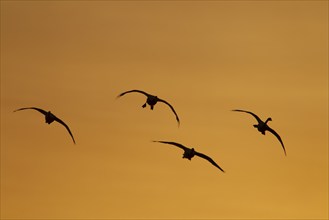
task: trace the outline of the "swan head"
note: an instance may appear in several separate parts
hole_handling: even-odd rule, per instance
[[[265,125],[268,121],[272,121],[271,117],[267,118],[267,120],[265,121]]]

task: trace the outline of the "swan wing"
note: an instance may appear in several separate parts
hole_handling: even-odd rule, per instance
[[[198,152],[196,151],[195,150],[195,155],[196,155],[202,158],[207,160],[216,167],[218,168],[223,172],[225,172],[213,159],[206,155]]]
[[[231,111],[244,112],[250,114],[255,117],[256,121],[257,120],[259,124],[264,123],[257,115],[249,111],[242,110],[236,109]]]
[[[182,149],[185,151],[186,149],[190,149],[181,144],[174,142],[160,141],[154,141],[152,142],[157,142],[167,144],[173,145]]]
[[[180,120],[175,110],[171,104],[166,101],[162,99],[159,99],[158,97],[158,101],[161,102],[162,102],[168,105],[171,109],[175,115],[176,117],[176,119],[178,123],[179,126],[180,124]]]
[[[32,109],[36,110],[45,115],[47,114],[47,111],[44,110],[39,108],[33,107],[24,107],[26,108],[21,108],[14,110],[14,112],[28,109]]]
[[[135,92],[141,93],[148,97],[149,95],[149,94],[143,91],[139,90],[129,90],[131,91],[127,91],[122,93],[117,96],[117,98],[118,98],[128,93]]]
[[[284,152],[286,156],[286,151],[282,140],[278,133],[276,133],[273,129],[268,126],[267,125],[267,130],[277,137],[277,138],[280,142],[284,151]]]
[[[69,128],[67,124],[65,124],[62,120],[55,116],[53,117],[55,117],[55,121],[59,122],[61,124],[66,128],[70,135],[75,145],[75,141],[72,133]]]

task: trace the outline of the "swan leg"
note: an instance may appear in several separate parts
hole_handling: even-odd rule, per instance
[[[141,106],[144,108],[146,107],[146,102],[144,105]]]
[[[150,107],[152,111],[154,109],[154,105],[152,105]]]

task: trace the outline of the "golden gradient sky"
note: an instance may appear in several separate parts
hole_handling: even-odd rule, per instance
[[[328,1],[123,1],[1,1],[1,218],[36,219],[154,218],[221,219],[328,219]],[[160,102],[153,110],[140,108],[145,101],[144,95],[133,93],[116,100],[118,94],[129,89],[140,89],[165,99],[173,105],[182,121],[179,129],[171,110]],[[262,135],[251,126],[256,122],[252,116],[229,110],[238,108],[253,111],[263,119],[273,117],[269,125],[281,135],[287,151],[286,158],[279,143],[272,134]],[[222,173],[206,161],[196,157],[189,161],[181,158],[183,150],[170,146],[151,142],[153,140],[176,141],[211,156],[227,173]],[[13,113],[14,109],[30,106],[50,110],[70,126],[77,143],[73,144],[65,128],[56,123],[47,126],[41,113],[30,110]]]

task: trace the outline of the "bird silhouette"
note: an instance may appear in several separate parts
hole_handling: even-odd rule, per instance
[[[118,98],[128,93],[135,92],[143,94],[147,97],[147,98],[146,102],[141,106],[144,108],[148,105],[146,104],[150,105],[151,110],[153,110],[156,103],[158,102],[162,102],[168,105],[171,109],[175,115],[179,126],[180,122],[180,121],[178,116],[172,105],[170,104],[166,101],[162,99],[161,99],[156,96],[151,95],[143,91],[139,90],[131,90],[122,93],[117,96],[117,98]]]
[[[225,172],[215,161],[208,156],[199,152],[195,151],[195,149],[193,148],[188,148],[181,144],[175,142],[161,141],[154,141],[152,142],[156,142],[173,145],[180,148],[184,150],[183,157],[181,158],[187,158],[185,159],[191,160],[194,156],[198,156],[209,161],[210,163],[219,169],[223,172]]]
[[[278,133],[277,133],[271,128],[267,125],[268,121],[272,121],[272,119],[270,117],[264,122],[255,114],[249,111],[242,110],[236,109],[231,111],[244,112],[250,114],[255,117],[258,123],[258,124],[253,125],[254,127],[258,129],[258,131],[265,135],[265,131],[269,131],[270,132],[277,137],[277,138],[280,142],[284,151],[284,152],[286,156],[286,151],[282,140]]]
[[[50,124],[54,121],[56,121],[63,125],[67,130],[72,138],[72,139],[75,145],[75,141],[73,136],[69,128],[62,120],[57,117],[52,113],[49,110],[48,112],[42,109],[34,107],[27,107],[25,108],[21,108],[14,111],[14,112],[29,109],[33,109],[38,111],[44,115],[45,115],[45,122],[49,124]]]

